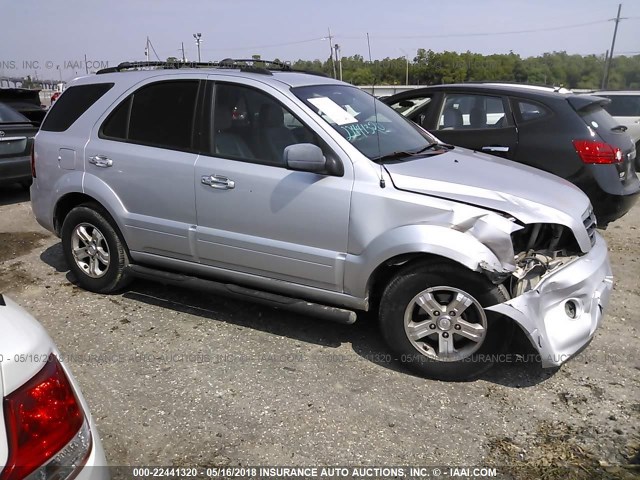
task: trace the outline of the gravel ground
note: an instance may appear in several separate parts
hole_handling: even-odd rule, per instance
[[[373,322],[361,321],[351,326],[337,325],[229,299],[137,280],[124,294],[107,296],[92,294],[75,287],[65,265],[59,240],[35,224],[26,192],[11,187],[0,190],[0,288],[28,310],[47,328],[79,381],[101,434],[108,459],[111,465],[466,465],[514,467],[516,476],[555,478],[632,478],[639,474],[640,360],[640,269],[640,205],[603,233],[609,243],[616,284],[604,324],[588,349],[557,370],[543,370],[535,363],[510,363],[497,366],[479,380],[467,383],[446,383],[422,379],[407,372],[390,357]]]

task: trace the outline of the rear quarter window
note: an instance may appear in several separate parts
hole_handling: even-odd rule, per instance
[[[512,104],[516,104],[514,110],[518,123],[523,123],[538,120],[552,115],[549,109],[537,102],[529,100],[512,99]]]
[[[89,108],[108,91],[113,87],[114,83],[100,83],[96,84],[82,85],[69,87],[59,98],[54,104],[41,127],[41,130],[55,132],[61,132],[65,131]]]

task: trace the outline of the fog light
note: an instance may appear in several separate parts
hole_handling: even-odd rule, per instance
[[[575,319],[577,315],[577,306],[575,302],[571,300],[565,303],[565,312],[568,317],[572,319]]]

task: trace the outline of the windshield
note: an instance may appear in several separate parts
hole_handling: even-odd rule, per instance
[[[438,141],[386,105],[358,88],[345,85],[319,85],[294,88],[293,93],[312,109],[363,154],[374,161],[387,157],[405,154],[409,156],[425,149]]]

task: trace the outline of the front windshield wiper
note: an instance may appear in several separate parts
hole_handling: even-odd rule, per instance
[[[445,144],[437,142],[432,142],[421,148],[417,150],[411,151],[402,151],[402,150],[393,152],[383,155],[371,158],[374,162],[382,162],[407,157],[414,157],[423,153],[436,147],[443,147],[449,149],[455,148],[451,145]]]
[[[435,147],[440,147],[444,148],[448,150],[451,150],[456,147],[453,145],[440,142],[432,142],[434,143],[429,143],[428,145],[414,153],[415,154],[423,153],[424,151],[432,149],[435,149]]]

